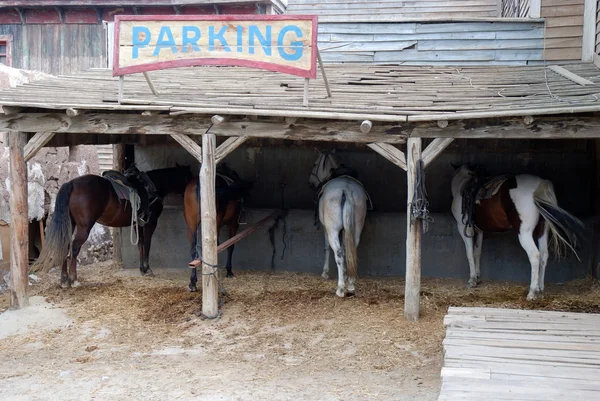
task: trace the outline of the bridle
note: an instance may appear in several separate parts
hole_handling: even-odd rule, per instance
[[[311,174],[310,177],[314,176],[318,184],[315,189],[318,191],[319,187],[320,188],[327,182],[331,179],[332,175],[332,171],[330,171],[326,178],[322,181],[320,180],[319,176],[315,173],[315,171],[314,167],[312,172],[311,170]],[[324,155],[322,160],[319,165],[316,169],[318,171],[321,164],[323,164],[324,165],[327,159],[331,154],[331,152],[325,152],[325,155]]]

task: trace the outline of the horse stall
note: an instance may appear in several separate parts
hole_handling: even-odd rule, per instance
[[[559,205],[594,229],[598,187],[597,171],[600,103],[597,98],[600,69],[592,63],[574,63],[562,66],[417,66],[413,65],[327,64],[315,72],[315,79],[244,67],[189,67],[172,70],[135,70],[119,77],[104,69],[92,69],[73,76],[53,77],[0,93],[0,130],[9,132],[11,163],[12,267],[11,303],[16,308],[28,305],[28,294],[47,296],[57,307],[42,306],[52,334],[34,342],[25,334],[0,345],[11,359],[35,366],[47,382],[57,379],[56,359],[68,360],[57,374],[67,397],[87,393],[106,399],[150,394],[169,399],[221,398],[226,397],[286,399],[289,394],[305,399],[396,399],[435,400],[438,394],[445,316],[449,306],[552,309],[597,312],[598,287],[587,277],[596,275],[595,230],[589,232],[590,242],[574,257],[549,261],[544,299],[526,300],[531,271],[529,260],[514,233],[485,235],[480,287],[465,288],[470,273],[464,244],[451,211],[453,164],[483,164],[491,175],[528,172],[553,181]],[[74,257],[61,273],[59,261],[53,259],[40,284],[27,289],[27,243],[21,239],[26,226],[27,196],[24,151],[34,153],[44,146],[68,146],[76,144],[115,145],[117,170],[134,165],[143,172],[188,167],[200,184],[201,227],[194,234],[202,244],[199,292],[188,292],[192,247],[186,235],[183,193],[165,195],[152,240],[145,249],[131,244],[134,233],[124,226],[115,245],[115,258],[125,264],[82,267],[79,281]],[[337,296],[334,282],[322,279],[325,226],[318,227],[317,192],[308,186],[312,176],[319,175],[323,155],[332,155],[339,163],[355,170],[368,196],[368,211],[358,247],[358,274],[353,297]],[[224,275],[226,232],[217,233],[217,169],[224,163],[252,186],[245,199],[233,260],[234,279]],[[24,392],[40,388],[33,374],[24,378],[20,367],[6,370],[8,379]],[[484,375],[479,369],[455,371],[448,365],[445,372]],[[52,359],[45,358],[45,342],[52,343]],[[61,289],[56,284],[64,279],[72,288]],[[31,297],[34,312],[40,299]],[[59,306],[70,312],[61,316]]]

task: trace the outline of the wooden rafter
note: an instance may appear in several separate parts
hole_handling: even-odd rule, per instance
[[[43,147],[54,137],[55,133],[53,132],[37,132],[28,142],[24,148],[24,159],[26,163],[28,161],[36,155],[39,150]]]

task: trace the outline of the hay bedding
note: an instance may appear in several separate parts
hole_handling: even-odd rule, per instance
[[[187,293],[188,270],[182,269],[155,269],[156,277],[140,277],[135,270],[123,270],[109,263],[95,265],[79,269],[83,287],[64,291],[58,287],[58,273],[52,273],[40,284],[33,287],[34,293],[47,296],[48,300],[66,308],[79,325],[94,324],[109,327],[111,339],[121,344],[134,344],[149,349],[175,341],[186,347],[201,345],[230,358],[246,361],[255,358],[276,363],[298,364],[309,359],[314,362],[342,363],[348,366],[366,366],[374,370],[388,370],[400,366],[417,367],[440,359],[444,332],[442,321],[448,306],[481,306],[591,312],[600,312],[600,287],[593,280],[581,280],[563,285],[548,286],[543,300],[533,303],[525,301],[526,285],[489,283],[468,291],[462,280],[424,279],[422,287],[422,318],[417,324],[409,324],[402,318],[404,281],[397,278],[358,278],[356,298],[339,299],[335,295],[335,281],[324,281],[319,275],[238,271],[236,279],[225,279],[224,284],[228,292],[223,317],[217,321],[203,322],[197,315],[200,309],[201,293]]]

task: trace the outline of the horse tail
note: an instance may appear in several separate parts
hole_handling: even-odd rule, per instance
[[[71,180],[60,187],[55,203],[55,211],[47,230],[44,246],[39,257],[33,265],[31,271],[47,271],[58,264],[62,264],[69,252],[70,245],[72,238],[72,223],[70,214],[69,203],[70,196],[73,190],[73,184]]]
[[[342,215],[344,231],[344,244],[346,260],[347,272],[349,278],[356,278],[357,272],[357,251],[354,237],[355,229],[355,218],[354,205],[351,200],[349,200],[345,191],[344,190],[342,197]]]
[[[583,223],[577,218],[565,210],[558,206],[558,204],[553,185],[549,180],[543,180],[534,193],[534,203],[547,224],[552,234],[552,247],[557,257],[560,258],[565,255],[567,248],[571,250],[581,263],[581,260],[575,249],[583,242],[585,228]]]

